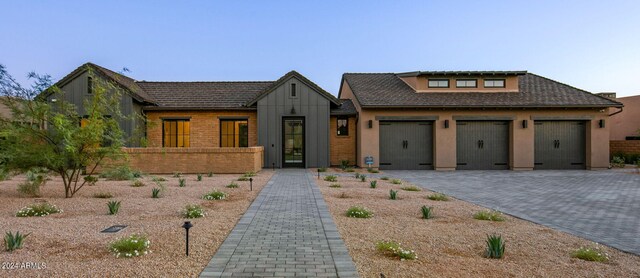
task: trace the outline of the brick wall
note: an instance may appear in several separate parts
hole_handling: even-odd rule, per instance
[[[193,148],[210,147],[220,147],[220,121],[219,117],[249,117],[248,121],[249,131],[249,147],[257,145],[257,111],[147,111],[146,114],[150,123],[147,128],[147,138],[149,147],[162,147],[162,118],[179,117],[190,117],[190,145]]]
[[[206,173],[210,172],[223,174],[224,173],[243,173],[251,171],[256,172],[262,170],[262,163],[263,147],[235,148],[151,148],[126,148],[125,151],[128,155],[129,163],[132,169],[136,169],[145,173],[160,174],[170,174],[175,172],[188,173]]]
[[[630,154],[640,154],[640,140],[613,140],[611,141],[610,142],[610,153],[613,157],[613,154],[619,153]]]
[[[355,164],[356,160],[356,122],[355,117],[349,117],[348,122],[349,136],[337,136],[337,117],[332,116],[330,120],[330,126],[329,130],[330,134],[330,165],[340,165],[342,160],[349,160],[351,164]]]

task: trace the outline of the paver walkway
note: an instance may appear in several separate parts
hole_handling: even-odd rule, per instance
[[[243,217],[239,221],[202,273],[199,277],[271,277],[358,277],[354,264],[341,238],[320,192],[310,174],[304,169],[286,169],[277,171],[254,201]]]
[[[640,255],[640,175],[613,170],[607,171],[577,171],[534,171],[524,172],[502,171],[464,171],[446,172],[424,171],[384,171],[389,175],[404,179],[422,187],[447,194],[466,201],[497,210],[534,222],[617,248],[621,250]]]

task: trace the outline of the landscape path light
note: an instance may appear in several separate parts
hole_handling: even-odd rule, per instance
[[[186,231],[186,256],[189,256],[189,229],[194,226],[193,225],[190,221],[185,221],[183,225],[182,226]]]

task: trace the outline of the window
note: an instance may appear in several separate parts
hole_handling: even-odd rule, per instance
[[[92,85],[93,87],[92,77],[88,77],[87,80],[88,84],[87,82],[87,94],[91,94],[92,92]]]
[[[484,82],[484,87],[487,88],[504,88],[505,86],[505,79],[485,79]]]
[[[477,80],[473,79],[460,79],[456,80],[456,87],[459,88],[476,88],[477,86]]]
[[[348,117],[338,117],[337,120],[337,135],[340,136],[347,136],[349,135],[348,128]]]
[[[163,122],[163,147],[190,147],[190,121],[187,119],[164,119]]]
[[[291,85],[290,97],[292,98],[296,98],[297,96],[296,85],[297,84],[293,83]]]
[[[222,147],[248,147],[248,120],[220,120],[220,138],[221,136],[220,145]]]
[[[429,79],[428,82],[428,87],[431,88],[449,88],[449,80],[447,79]]]

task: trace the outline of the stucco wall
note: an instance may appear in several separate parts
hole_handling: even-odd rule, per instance
[[[628,136],[640,136],[639,132],[640,128],[640,95],[638,96],[625,97],[614,99],[624,104],[623,112],[610,117],[610,125],[611,127],[610,140],[624,140]],[[609,110],[611,114],[620,109],[613,108]]]
[[[413,88],[419,93],[426,92],[488,92],[486,93],[495,92],[518,92],[519,85],[517,76],[443,76],[417,76],[415,77],[401,77],[402,80]],[[449,88],[428,88],[428,79],[449,79]],[[477,79],[477,88],[456,88],[456,79]],[[505,79],[505,88],[484,88],[484,79]]]

